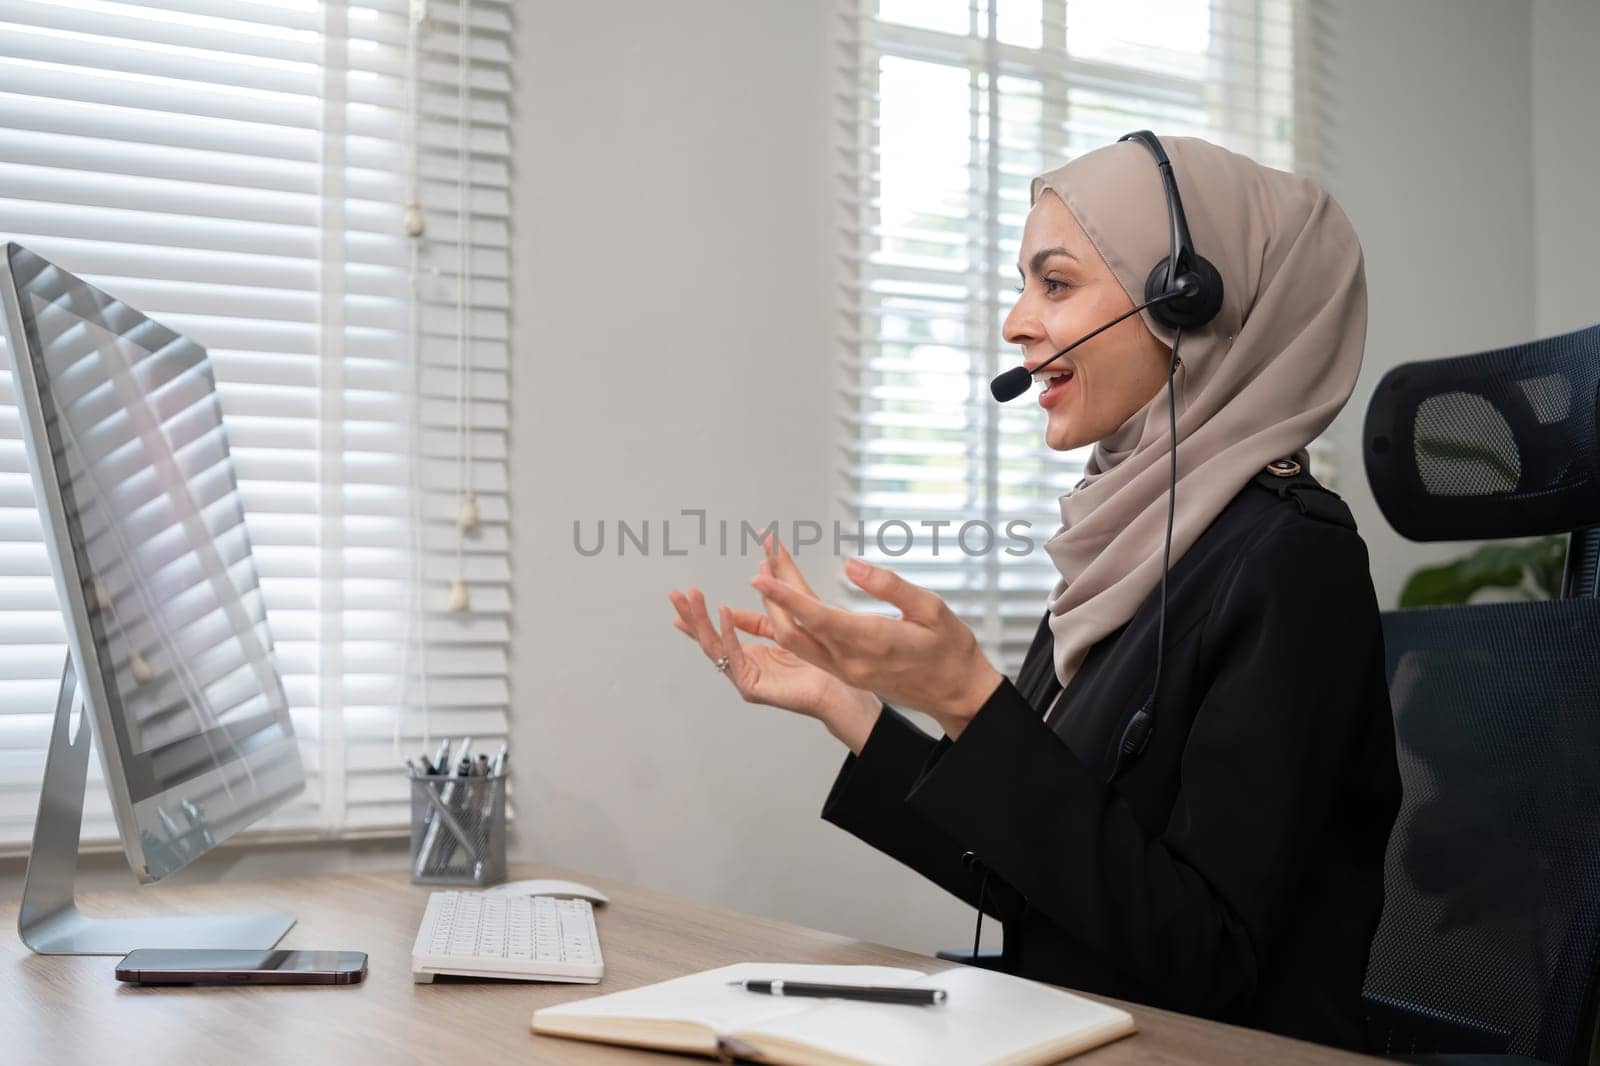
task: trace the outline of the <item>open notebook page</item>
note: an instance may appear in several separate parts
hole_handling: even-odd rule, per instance
[[[844,1059],[891,1066],[972,1066],[976,1064],[1054,1062],[1134,1031],[1133,1018],[1126,1012],[1052,987],[1002,973],[957,966],[911,983],[947,990],[948,1000],[936,1007],[897,1006],[841,1000],[818,1001],[812,1009],[741,1025],[737,1035],[823,1050]]]
[[[536,1016],[619,1018],[701,1023],[717,1034],[726,1034],[790,1014],[816,1010],[825,1002],[819,999],[771,997],[729,985],[731,981],[776,979],[820,983],[867,985],[908,984],[924,976],[920,971],[878,966],[841,966],[774,963],[740,963],[654,984],[541,1010]]]

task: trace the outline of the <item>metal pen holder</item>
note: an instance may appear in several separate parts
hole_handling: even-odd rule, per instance
[[[489,885],[504,880],[506,840],[505,789],[506,774],[478,776],[410,775],[411,795],[410,843],[412,883]]]

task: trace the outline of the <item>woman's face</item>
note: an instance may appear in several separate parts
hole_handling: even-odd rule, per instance
[[[1018,267],[1024,278],[1018,299],[1002,326],[1005,341],[1021,346],[1025,365],[1032,371],[1056,352],[1135,306],[1072,214],[1054,191],[1045,190],[1031,209],[1023,233]],[[1153,398],[1164,384],[1171,351],[1149,331],[1141,315],[1133,315],[1078,347],[1035,374],[1035,381],[1051,381],[1037,401],[1047,412],[1046,443],[1054,450],[1074,449],[1106,437]]]

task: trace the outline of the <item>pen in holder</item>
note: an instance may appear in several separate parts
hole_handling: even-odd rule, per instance
[[[411,806],[410,834],[412,883],[489,885],[504,880],[506,833],[505,802],[505,772],[480,775],[410,774]]]

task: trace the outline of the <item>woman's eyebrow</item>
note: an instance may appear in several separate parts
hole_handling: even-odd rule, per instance
[[[1029,265],[1033,273],[1037,275],[1046,261],[1055,255],[1063,255],[1078,262],[1078,257],[1065,247],[1058,246],[1050,248],[1042,249],[1031,257]],[[1020,263],[1018,267],[1019,274],[1024,273]]]

